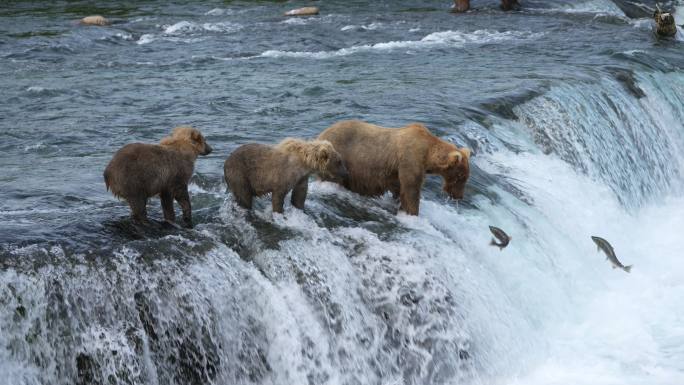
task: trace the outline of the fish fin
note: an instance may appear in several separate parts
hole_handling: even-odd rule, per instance
[[[623,269],[625,272],[630,273],[633,266],[634,265],[628,265],[627,267],[626,265]]]
[[[612,264],[612,268],[615,269],[618,267],[614,265],[613,266]]]
[[[490,245],[493,246],[498,246],[494,238],[492,238],[491,242],[490,240]]]

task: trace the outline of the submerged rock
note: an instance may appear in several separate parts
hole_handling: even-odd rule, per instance
[[[518,0],[502,0],[501,6],[502,10],[507,11],[518,9],[520,6]]]
[[[91,16],[87,16],[80,20],[81,25],[86,25],[103,26],[110,25],[111,23],[108,19],[102,16],[98,15],[95,15]]]
[[[454,5],[452,8],[452,12],[460,13],[468,11],[470,7],[470,0],[454,0]],[[501,0],[501,10],[508,11],[518,9],[520,5],[518,0]]]
[[[285,16],[306,16],[315,15],[319,14],[319,8],[317,7],[302,7],[304,8],[300,8],[292,10],[291,10],[285,13]]]
[[[633,72],[629,70],[617,68],[609,68],[607,69],[614,73],[615,79],[621,83],[631,94],[637,98],[642,98],[646,96],[645,92],[639,86]]]

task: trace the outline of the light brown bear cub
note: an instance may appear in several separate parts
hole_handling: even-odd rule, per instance
[[[321,133],[318,139],[330,141],[342,157],[350,176],[341,183],[346,188],[361,195],[372,196],[379,196],[389,191],[400,200],[400,208],[410,215],[418,215],[419,209],[421,190],[426,174],[440,175],[444,181],[443,190],[454,199],[462,199],[470,171],[469,166],[470,149],[460,148],[435,136],[423,124],[413,123],[401,128],[387,128],[356,120],[350,120],[336,123]]]
[[[173,204],[174,198],[182,208],[184,224],[188,227],[192,227],[191,206],[188,190],[188,184],[194,169],[194,163],[198,155],[208,155],[212,150],[199,130],[188,126],[175,128],[170,136],[162,139],[159,145],[136,143],[129,144],[121,148],[114,156],[104,171],[104,177],[107,189],[112,191],[115,196],[126,200],[130,206],[133,219],[138,222],[147,222],[146,206],[148,198],[159,195],[165,220],[171,223],[175,222],[175,214]]]
[[[224,163],[224,174],[226,182],[233,193],[238,204],[244,208],[251,209],[253,197],[272,193],[272,212],[283,213],[284,201],[288,192],[292,191],[291,202],[293,206],[299,209],[303,209],[307,194],[309,175],[316,173],[332,180],[342,179],[346,177],[346,169],[339,155],[330,142],[321,140],[307,141],[289,138],[274,146],[258,144],[248,144],[241,146],[232,153]]]

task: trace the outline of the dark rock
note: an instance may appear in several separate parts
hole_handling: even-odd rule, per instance
[[[89,355],[85,353],[80,353],[76,356],[77,378],[76,385],[98,385],[103,383],[100,377],[100,369],[98,363]]]
[[[26,318],[26,309],[23,305],[19,305],[15,310],[13,319],[15,322],[19,322],[21,320]]]

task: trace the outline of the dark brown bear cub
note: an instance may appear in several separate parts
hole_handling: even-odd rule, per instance
[[[333,180],[346,178],[347,171],[339,155],[335,150],[330,142],[321,140],[306,141],[288,138],[274,147],[260,144],[248,144],[241,146],[232,153],[224,163],[224,175],[228,186],[232,191],[238,204],[244,208],[251,209],[253,197],[272,193],[272,206],[273,212],[282,213],[287,192],[292,191],[291,202],[293,206],[303,210],[308,188],[308,179],[311,174],[317,173]]]
[[[182,208],[184,224],[188,227],[192,227],[191,206],[188,190],[188,184],[194,169],[194,163],[198,155],[208,155],[212,150],[198,129],[190,127],[178,127],[173,130],[171,136],[163,138],[159,145],[136,143],[129,144],[120,149],[114,156],[104,171],[104,177],[107,188],[117,197],[125,199],[128,203],[131,209],[133,219],[137,222],[147,222],[146,206],[148,198],[160,195],[165,221],[172,223],[176,220],[173,204],[174,198]]]

